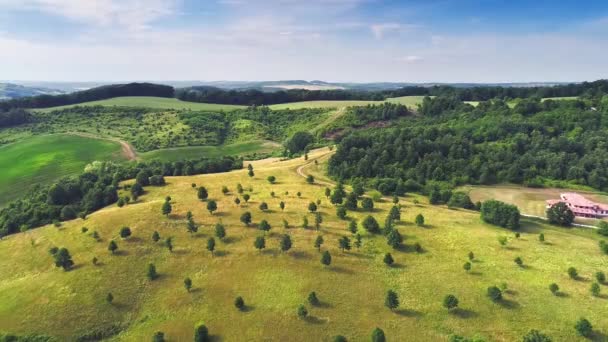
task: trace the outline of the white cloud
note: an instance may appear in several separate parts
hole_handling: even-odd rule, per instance
[[[399,61],[407,63],[414,63],[422,61],[423,59],[422,57],[414,55],[409,55],[404,57],[398,58],[398,62]]]

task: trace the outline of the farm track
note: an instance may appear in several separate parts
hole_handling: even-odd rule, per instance
[[[68,132],[65,134],[69,134],[82,137],[111,141],[119,143],[121,145],[122,153],[125,158],[130,161],[134,161],[138,159],[137,154],[133,146],[127,142],[116,138],[108,137],[104,137],[88,133],[78,132]]]

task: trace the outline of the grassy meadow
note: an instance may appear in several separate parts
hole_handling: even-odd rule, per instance
[[[348,222],[337,219],[334,208],[324,196],[324,184],[309,185],[297,172],[315,174],[319,183],[328,181],[322,174],[328,150],[311,151],[309,162],[299,159],[284,161],[275,158],[253,162],[255,178],[247,177],[247,169],[220,174],[168,178],[165,187],[149,187],[139,200],[122,208],[111,206],[89,216],[85,221],[78,219],[56,227],[50,226],[7,237],[0,242],[0,332],[49,334],[65,341],[96,332],[113,331],[112,341],[148,341],[156,331],[163,331],[168,341],[191,341],[195,324],[205,323],[216,340],[327,341],[339,333],[352,341],[367,341],[374,327],[383,328],[389,341],[443,341],[452,333],[494,341],[515,341],[532,328],[541,330],[557,341],[581,341],[572,326],[581,315],[589,319],[595,328],[594,340],[605,340],[608,327],[606,312],[608,288],[603,285],[601,297],[592,297],[589,291],[594,272],[606,270],[605,256],[600,254],[595,233],[575,228],[567,230],[525,220],[518,240],[512,232],[482,223],[478,213],[428,205],[427,199],[414,195],[401,198],[401,222],[396,226],[405,238],[403,249],[392,251],[381,235],[370,235],[361,229],[363,247],[345,252],[338,250],[338,238],[352,235],[346,230]],[[68,248],[76,264],[68,273],[54,267],[48,250],[53,246]],[[306,211],[309,202],[321,199],[322,230],[301,228],[302,217],[307,215],[312,227],[315,217]],[[193,184],[205,186],[220,208],[212,216],[197,198]],[[228,236],[217,244],[214,257],[205,248],[217,222],[225,224]],[[253,248],[254,238],[264,234],[255,228],[262,219],[267,219],[273,228],[266,235],[266,248],[262,253]],[[324,236],[323,250],[332,254],[332,266],[324,267],[313,244],[318,234]],[[492,303],[486,296],[487,287],[504,283],[508,286],[501,303]],[[384,297],[389,288],[399,293],[401,305],[395,312],[384,307]],[[382,224],[392,204],[388,199],[377,203],[372,215]],[[444,295],[455,294],[460,301],[460,308],[450,313],[441,306]],[[235,205],[237,182],[252,196],[248,204]],[[192,236],[186,232],[186,212],[191,211],[200,231]],[[155,230],[162,238],[173,237],[173,252],[150,239]],[[282,254],[279,250],[279,237],[290,234],[294,248]],[[166,196],[171,196],[173,211],[169,217],[161,216],[161,206]],[[146,279],[146,266],[154,262],[161,277],[153,281]],[[251,211],[254,224],[246,228],[239,220],[241,213]],[[118,234],[120,227],[130,226],[134,236],[122,241]],[[322,303],[316,307],[308,304],[305,297],[314,290]],[[462,270],[470,250],[476,255],[471,272]],[[298,319],[295,308],[304,303],[310,314],[307,319]],[[582,279],[570,280],[565,271],[571,265],[578,269]],[[397,263],[389,268],[381,261],[385,253],[390,251]],[[236,296],[243,296],[247,309],[238,312],[233,303]],[[553,282],[559,283],[561,294],[554,297],[547,287]],[[419,212],[427,218],[424,228],[412,223]],[[120,247],[114,256],[106,248],[113,238]],[[349,218],[360,220],[369,213],[349,211]],[[188,276],[193,282],[192,292],[185,291],[183,281]],[[509,245],[501,247],[496,238],[508,235]],[[520,255],[526,267],[519,267],[512,261]],[[258,208],[263,200],[271,209],[264,213]],[[111,305],[104,300],[109,292],[116,298]],[[265,178],[276,175],[278,183],[271,185]],[[414,252],[414,243],[422,244],[423,253]],[[90,237],[93,230],[100,234],[100,242]],[[543,231],[547,242],[543,243],[536,238]],[[224,184],[231,191],[225,196],[220,190]],[[100,260],[97,267],[90,263],[94,256]],[[287,203],[284,212],[279,209],[279,201]],[[284,218],[290,226],[283,229]]]
[[[41,109],[35,109],[35,111],[48,112],[70,108],[78,106],[86,106],[129,107],[137,107],[157,109],[169,109],[178,110],[182,109],[208,111],[227,111],[244,108],[245,106],[199,103],[183,101],[173,98],[151,97],[137,97],[118,97],[104,100],[94,101],[72,105],[53,107]]]
[[[95,139],[72,135],[59,134],[51,135],[36,136],[16,143],[0,146],[0,168],[2,175],[0,179],[0,206],[20,196],[35,184],[49,183],[62,177],[81,173],[85,165],[96,160],[126,160],[121,152],[121,147],[119,143],[105,140]]]
[[[189,159],[198,159],[202,157],[218,157],[228,155],[246,155],[271,153],[281,147],[279,144],[269,141],[251,141],[217,146],[195,146],[163,149],[146,152],[138,155],[140,159],[147,160],[159,159],[165,161],[175,161]]]
[[[272,105],[268,106],[273,110],[290,109],[315,108],[342,108],[358,106],[377,105],[387,102],[403,104],[413,109],[415,109],[417,105],[421,103],[424,96],[403,96],[405,97],[390,98],[385,101],[369,101],[355,100],[333,101],[308,101],[288,103]]]

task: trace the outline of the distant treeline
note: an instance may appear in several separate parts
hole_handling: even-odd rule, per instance
[[[27,123],[31,121],[31,115],[26,111],[22,109],[14,108],[16,109],[11,109],[5,112],[0,111],[0,128],[7,127],[15,126]]]
[[[152,184],[160,185],[164,183],[163,176],[177,176],[224,172],[236,169],[242,168],[242,160],[234,157],[222,157],[215,159],[206,159],[172,162],[164,162],[156,161],[135,164],[93,163],[80,176],[65,178],[47,187],[39,186],[35,187],[25,198],[11,202],[7,207],[0,210],[0,237],[21,231],[51,223],[82,217],[118,201],[119,182],[129,179],[137,178],[142,187]],[[143,190],[141,187],[135,195],[140,195]]]
[[[109,85],[63,95],[42,95],[9,100],[7,101],[0,101],[0,112],[5,112],[15,108],[43,108],[76,104],[92,101],[102,100],[116,97],[131,96],[142,96],[165,97],[170,98],[174,97],[174,88],[170,86],[161,85],[146,83],[130,83],[132,84]]]

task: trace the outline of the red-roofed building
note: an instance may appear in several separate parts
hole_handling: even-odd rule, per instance
[[[546,201],[547,210],[557,203],[565,203],[577,217],[594,218],[601,218],[608,217],[608,205],[597,203],[587,199],[583,196],[576,193],[562,193],[559,200],[550,200]]]

